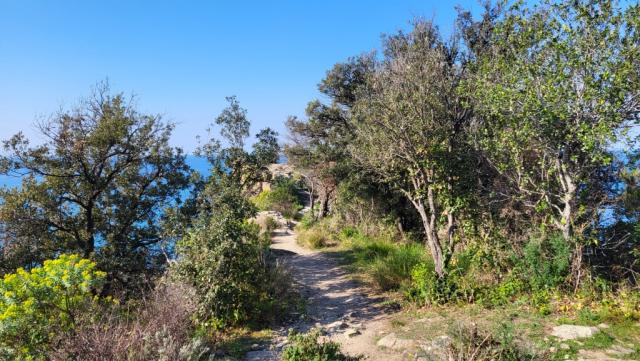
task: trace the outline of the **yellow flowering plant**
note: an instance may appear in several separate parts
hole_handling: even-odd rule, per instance
[[[29,271],[19,268],[15,273],[7,274],[0,281],[0,358],[34,360],[45,359],[47,351],[52,340],[72,331],[77,318],[98,300],[94,292],[100,285],[107,274],[96,269],[96,263],[72,254],[62,255],[55,259],[45,261],[42,266],[33,268]]]

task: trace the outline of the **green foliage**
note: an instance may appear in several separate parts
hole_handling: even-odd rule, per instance
[[[518,257],[515,261],[515,270],[527,283],[531,290],[536,291],[561,286],[568,276],[571,257],[571,250],[568,244],[559,236],[547,238],[533,238],[524,246],[524,254],[522,258]]]
[[[0,281],[0,357],[18,359],[27,359],[44,360],[54,338],[72,334],[77,318],[91,307],[97,299],[93,294],[105,278],[105,273],[97,270],[94,262],[81,258],[77,255],[62,255],[56,259],[44,261],[43,266],[34,268],[29,271],[19,268],[16,273],[8,274]]]
[[[178,261],[175,268],[182,281],[194,288],[198,303],[195,318],[199,325],[206,328],[221,329],[230,326],[249,323],[262,323],[285,315],[284,308],[289,307],[292,295],[283,270],[277,267],[268,257],[268,252],[259,234],[260,228],[247,220],[256,213],[253,205],[236,187],[218,186],[210,184],[206,190],[206,207],[201,212],[192,229],[177,243]]]
[[[263,191],[252,199],[258,209],[265,211],[272,211],[279,212],[284,218],[291,219],[295,217],[302,207],[298,198],[298,189],[295,180],[283,177],[278,177],[272,181],[271,190],[267,190]]]
[[[629,141],[627,130],[638,124],[636,98],[640,91],[638,65],[640,50],[636,45],[639,39],[636,5],[621,9],[617,1],[556,1],[529,8],[519,3],[508,9],[491,33],[491,48],[480,56],[470,89],[477,113],[486,120],[478,134],[482,151],[505,181],[502,187],[514,193],[513,200],[530,208],[529,214],[536,222],[561,230],[566,241],[575,241],[574,237],[581,238],[584,234],[574,234],[574,229],[582,229],[596,220],[601,204],[608,196],[605,183],[612,174],[612,145]]]
[[[271,190],[266,190],[255,196],[252,200],[259,210],[267,210],[279,212],[284,218],[291,219],[295,217],[302,207],[298,198],[298,188],[295,181],[292,179],[281,177],[277,177],[272,183]]]
[[[190,232],[178,242],[177,249],[180,260],[177,264],[177,271],[185,283],[189,284],[195,288],[199,303],[196,318],[200,324],[218,328],[243,322],[255,315],[265,297],[264,290],[265,265],[262,256],[262,251],[257,230],[247,222],[253,211],[251,204],[234,188],[217,189],[210,200],[212,209],[211,214],[203,214]]]
[[[278,159],[280,148],[277,142],[278,133],[267,127],[259,131],[256,135],[257,141],[253,144],[251,153],[244,149],[245,140],[250,136],[250,122],[247,116],[247,110],[241,107],[236,97],[226,97],[228,105],[215,120],[216,125],[221,126],[220,133],[227,147],[223,147],[223,141],[214,137],[208,140],[196,149],[196,154],[207,159],[211,166],[211,176],[209,181],[231,183],[244,192],[249,192],[256,183],[268,179],[269,175],[267,166]]]
[[[404,286],[408,286],[409,281],[412,276],[412,270],[418,265],[423,263],[427,256],[423,246],[416,244],[408,244],[395,247],[386,256],[374,258],[370,268],[370,273],[375,284],[382,290],[396,290]]]
[[[325,230],[319,227],[315,227],[307,230],[301,229],[298,231],[296,239],[299,244],[303,245],[312,249],[318,249],[330,246],[335,244],[335,242],[332,242],[331,236],[327,234]]]
[[[359,357],[353,357],[345,355],[341,353],[339,344],[331,341],[319,341],[320,331],[316,329],[306,334],[301,334],[294,331],[290,331],[288,339],[290,344],[284,350],[282,361],[356,361],[362,359]]]
[[[111,95],[107,86],[102,86],[94,96],[82,102],[78,108],[57,113],[37,127],[45,142],[33,147],[21,132],[4,142],[4,155],[0,157],[0,173],[24,175],[20,189],[0,189],[0,273],[11,272],[18,267],[30,267],[63,253],[77,253],[98,263],[99,268],[107,272],[111,291],[133,293],[151,275],[156,274],[161,270],[166,259],[157,246],[162,238],[161,220],[164,208],[179,203],[182,192],[187,186],[189,168],[181,149],[170,147],[169,140],[173,127],[158,116],[139,113],[123,94]]]

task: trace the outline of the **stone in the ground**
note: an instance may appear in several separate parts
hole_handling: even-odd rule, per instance
[[[608,329],[610,326],[608,324],[604,323],[601,323],[596,326],[600,329]]]
[[[606,350],[606,353],[611,354],[617,356],[626,356],[634,353],[635,351],[631,349],[624,347],[620,345],[615,345],[610,348],[611,349]]]
[[[437,337],[433,339],[430,343],[421,345],[422,350],[424,351],[427,356],[427,359],[432,360],[447,360],[447,351],[451,343],[451,339],[449,336],[443,335]]]
[[[348,328],[344,333],[345,336],[349,338],[354,337],[361,334],[359,330],[356,328]]]
[[[565,343],[561,343],[563,344],[560,344],[560,349],[567,350],[571,349],[569,348],[571,347],[567,344]]]
[[[595,350],[580,350],[578,353],[578,361],[623,361],[612,357],[608,355],[601,351]]]
[[[245,356],[245,361],[275,361],[279,360],[279,356],[277,352],[273,351],[262,350],[260,351],[252,351],[248,352]]]
[[[349,327],[348,324],[342,321],[336,321],[332,323],[331,323],[326,326],[327,331],[328,330],[345,329]]]
[[[377,344],[379,347],[383,347],[391,349],[400,350],[409,348],[415,345],[414,341],[406,339],[398,338],[395,333],[390,333],[378,341]]]
[[[586,338],[591,337],[596,334],[600,330],[596,327],[571,325],[563,324],[565,325],[560,325],[553,328],[552,335],[562,340],[571,340],[581,338]]]

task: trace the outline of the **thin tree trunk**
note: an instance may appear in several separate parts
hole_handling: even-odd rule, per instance
[[[324,218],[328,213],[328,204],[329,194],[327,190],[325,189],[322,193],[320,203],[320,207],[319,218]]]
[[[445,276],[445,267],[442,249],[434,222],[435,218],[433,215],[428,215],[426,211],[422,200],[418,200],[413,202],[421,218],[426,237],[426,242],[435,264],[435,270],[439,277],[441,278]]]

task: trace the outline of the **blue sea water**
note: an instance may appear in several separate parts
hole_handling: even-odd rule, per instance
[[[191,155],[186,156],[186,162],[190,167],[204,175],[209,175],[209,166],[207,161],[203,158]],[[19,187],[21,183],[21,178],[13,176],[0,175],[0,187],[4,186],[13,188],[15,187]]]
[[[210,173],[210,168],[209,164],[205,158],[192,155],[187,155],[186,160],[187,164],[193,169],[199,172],[203,175],[208,176]],[[19,177],[0,175],[0,187],[4,186],[11,187],[19,187],[21,183],[21,178]],[[281,156],[278,163],[286,163],[286,157]]]

